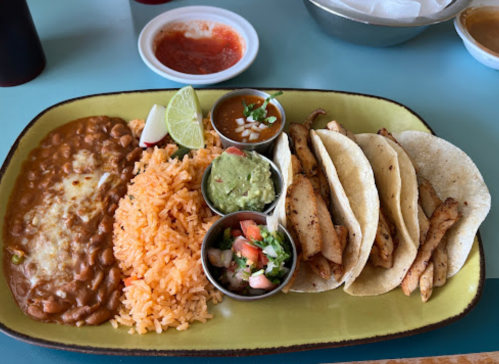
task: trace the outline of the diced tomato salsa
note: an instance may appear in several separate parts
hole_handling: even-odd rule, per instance
[[[258,225],[254,220],[244,220],[239,223],[241,230],[237,228],[229,228],[225,230],[219,246],[208,249],[209,262],[214,266],[223,270],[219,277],[219,281],[231,291],[245,295],[261,294],[277,287],[286,277],[289,272],[287,265],[291,260],[291,253],[288,243],[280,233],[268,231],[266,226]]]

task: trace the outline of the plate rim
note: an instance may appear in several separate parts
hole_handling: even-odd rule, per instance
[[[248,349],[227,349],[201,350],[189,349],[185,350],[137,349],[120,349],[77,345],[61,343],[32,337],[16,331],[6,326],[0,321],[0,331],[8,336],[26,343],[47,348],[98,355],[153,356],[209,357],[234,357],[277,354],[313,350],[325,349],[374,343],[401,338],[423,333],[444,327],[458,321],[469,313],[478,303],[482,295],[485,281],[485,260],[482,239],[479,229],[476,236],[478,241],[480,268],[479,281],[476,294],[473,299],[461,313],[441,321],[414,329],[383,335],[372,336],[368,338],[296,345]],[[51,110],[60,106],[92,97],[109,96],[123,94],[156,92],[175,91],[179,88],[162,88],[156,89],[131,90],[91,94],[61,101],[48,107],[35,116],[20,133],[10,148],[0,170],[0,184],[23,137],[42,116]],[[401,107],[412,114],[430,130],[431,134],[436,135],[430,125],[418,114],[410,108],[403,104],[391,99],[375,95],[339,90],[268,87],[258,87],[258,89],[266,91],[278,89],[284,91],[313,92],[336,93],[371,98],[389,102]],[[197,91],[229,91],[246,88],[246,87],[197,88]]]

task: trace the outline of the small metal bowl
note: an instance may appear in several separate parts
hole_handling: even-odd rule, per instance
[[[263,214],[270,214],[275,207],[282,192],[283,184],[283,180],[282,175],[278,167],[268,158],[258,153],[261,158],[269,163],[271,171],[271,177],[273,181],[274,185],[275,193],[276,197],[272,203],[266,205]],[[208,192],[208,183],[209,177],[211,173],[212,163],[206,169],[203,175],[201,188],[203,197],[210,208],[216,213],[221,216],[227,215],[214,207],[209,197]]]
[[[416,36],[426,29],[428,26],[446,21],[454,17],[465,8],[469,6],[472,0],[455,0],[444,9],[437,13],[430,16],[405,19],[387,19],[364,14],[351,10],[341,8],[334,6],[327,0],[304,0],[305,5],[310,14],[324,31],[331,35],[353,43],[377,47],[381,47],[390,46],[402,43]]]
[[[267,215],[256,212],[245,211],[241,212],[236,212],[225,216],[214,223],[205,236],[202,245],[201,251],[203,268],[206,275],[209,280],[215,287],[226,295],[237,300],[246,301],[252,301],[266,298],[275,294],[282,290],[287,284],[291,278],[296,268],[296,264],[297,254],[294,242],[288,231],[279,223],[278,231],[284,234],[285,238],[291,246],[292,256],[290,262],[287,262],[286,267],[290,269],[284,281],[277,287],[271,291],[259,295],[251,296],[240,295],[230,291],[218,282],[212,273],[213,268],[209,262],[207,250],[214,245],[219,243],[224,230],[229,227],[234,228],[240,228],[240,221],[247,220],[252,220],[261,225],[267,225],[266,221]]]
[[[274,141],[284,129],[286,122],[286,118],[284,110],[281,104],[275,98],[270,101],[278,110],[281,115],[282,125],[276,134],[272,137],[266,140],[259,142],[249,142],[245,143],[233,140],[225,136],[216,126],[215,120],[213,120],[217,107],[224,101],[229,98],[236,96],[245,95],[259,96],[265,99],[269,97],[270,95],[262,91],[254,89],[238,89],[224,95],[217,100],[213,106],[211,112],[212,124],[214,128],[219,135],[223,146],[226,148],[233,146],[245,150],[254,150],[262,154],[267,153],[273,145]]]

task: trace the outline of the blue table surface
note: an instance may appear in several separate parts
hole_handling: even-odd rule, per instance
[[[339,90],[379,95],[403,103],[424,118],[438,135],[457,145],[469,154],[481,171],[495,201],[499,193],[497,158],[499,154],[499,72],[483,67],[468,54],[450,22],[433,26],[415,39],[395,47],[378,49],[354,45],[330,37],[322,32],[308,14],[301,0],[263,0],[241,1],[219,0],[202,1],[176,0],[164,5],[148,6],[125,0],[89,0],[81,1],[47,0],[41,1],[29,0],[29,5],[47,57],[48,65],[44,72],[32,82],[12,88],[0,88],[0,160],[4,159],[15,139],[30,120],[46,108],[65,99],[97,93],[142,89],[177,88],[183,85],[160,78],[143,64],[137,51],[138,34],[146,23],[161,12],[177,7],[191,5],[208,5],[219,6],[239,13],[252,23],[260,36],[260,51],[254,64],[239,76],[216,87],[286,87]],[[498,210],[493,207],[487,219],[481,226],[487,265],[485,289],[480,303],[467,317],[445,328],[408,338],[352,347],[237,359],[244,363],[302,362],[315,363],[467,353],[499,350],[499,310],[499,238],[493,229],[493,222],[498,220]],[[0,363],[129,363],[139,359],[123,357],[107,357],[65,352],[32,346],[0,334]],[[143,363],[171,362],[180,363],[226,363],[234,361],[228,358],[140,358]]]

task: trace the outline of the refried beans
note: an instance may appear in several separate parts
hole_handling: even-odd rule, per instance
[[[5,219],[4,238],[4,261],[5,273],[11,290],[20,308],[28,315],[36,320],[74,325],[97,325],[111,318],[117,311],[121,293],[121,273],[114,259],[112,241],[114,214],[120,199],[125,195],[128,181],[132,178],[134,162],[140,158],[142,152],[124,120],[100,116],[72,121],[50,132],[31,153],[23,165],[10,198]]]

